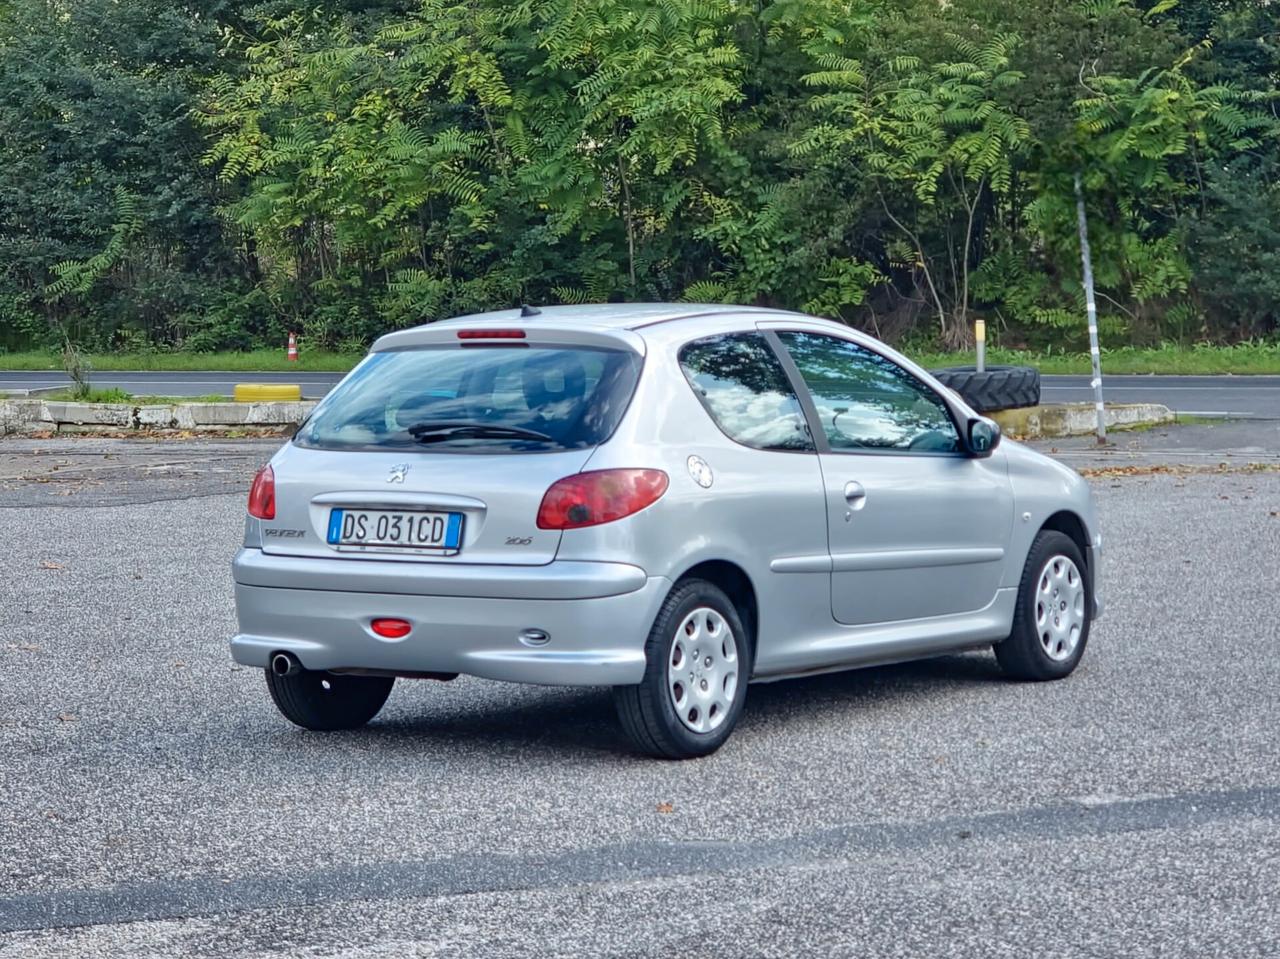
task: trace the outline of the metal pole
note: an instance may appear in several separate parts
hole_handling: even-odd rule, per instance
[[[1106,443],[1105,409],[1103,399],[1096,303],[1085,207],[1081,176],[1077,172],[1074,179],[1083,268],[1083,277],[1086,299],[1092,368],[1092,386],[1095,399],[1097,444],[1102,445]]]
[[[979,319],[975,321],[976,365],[977,372],[985,372],[985,364],[986,330],[985,320]]]

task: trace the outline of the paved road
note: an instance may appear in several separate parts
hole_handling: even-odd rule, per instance
[[[1237,377],[1139,376],[1108,376],[1104,381],[1108,402],[1157,402],[1184,414],[1218,416],[1223,414],[1280,420],[1280,376]],[[231,393],[235,382],[275,382],[300,383],[307,398],[319,398],[341,379],[341,373],[248,373],[192,372],[187,373],[101,372],[93,374],[93,384],[102,387],[118,387],[135,394],[186,396]],[[1045,376],[1042,384],[1045,402],[1093,402],[1088,376]],[[55,372],[0,372],[0,390],[67,386],[66,376]]]
[[[1280,555],[1280,472],[1099,475],[1109,607],[1079,672],[1067,683],[1019,685],[1001,680],[989,652],[751,688],[742,726],[720,754],[688,764],[659,763],[627,754],[605,691],[524,687],[477,681],[400,683],[380,719],[361,733],[304,734],[277,717],[258,673],[232,665],[224,644],[234,625],[227,563],[239,540],[245,483],[274,442],[70,440],[0,442],[0,676],[0,958],[110,957],[672,956],[1269,957],[1280,954],[1280,661],[1263,650],[1280,613],[1280,593],[1259,586],[1256,558]]]
[[[1106,401],[1118,403],[1153,402],[1166,405],[1179,414],[1215,417],[1226,415],[1280,420],[1280,376],[1176,376],[1104,375],[1104,394]],[[1045,376],[1042,383],[1043,402],[1093,402],[1089,376]]]
[[[301,384],[305,398],[321,398],[345,375],[340,373],[325,373],[215,372],[114,372],[101,371],[92,373],[91,382],[96,388],[119,388],[136,395],[189,396],[221,394],[230,396],[236,383],[254,382]],[[68,386],[70,381],[64,374],[54,371],[0,371],[0,390],[25,390]]]

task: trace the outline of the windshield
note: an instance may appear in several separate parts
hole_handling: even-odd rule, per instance
[[[328,449],[418,449],[435,452],[540,452],[587,448],[600,444],[612,434],[629,402],[639,374],[641,359],[630,351],[573,346],[486,345],[440,346],[372,354],[318,406],[293,440],[300,446]]]

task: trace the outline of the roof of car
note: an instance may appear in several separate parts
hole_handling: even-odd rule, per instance
[[[540,322],[565,322],[577,325],[621,329],[637,329],[659,323],[694,317],[749,313],[772,314],[787,312],[768,308],[721,304],[668,303],[606,303],[596,304],[544,306],[538,307],[539,313],[533,316],[523,316],[519,308],[462,316],[431,323],[433,327],[445,324],[466,323],[530,325]]]

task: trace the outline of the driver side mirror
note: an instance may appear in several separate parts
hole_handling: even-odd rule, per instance
[[[970,420],[968,428],[968,451],[974,458],[982,458],[989,457],[999,445],[1002,435],[999,425],[993,420],[983,417]]]

